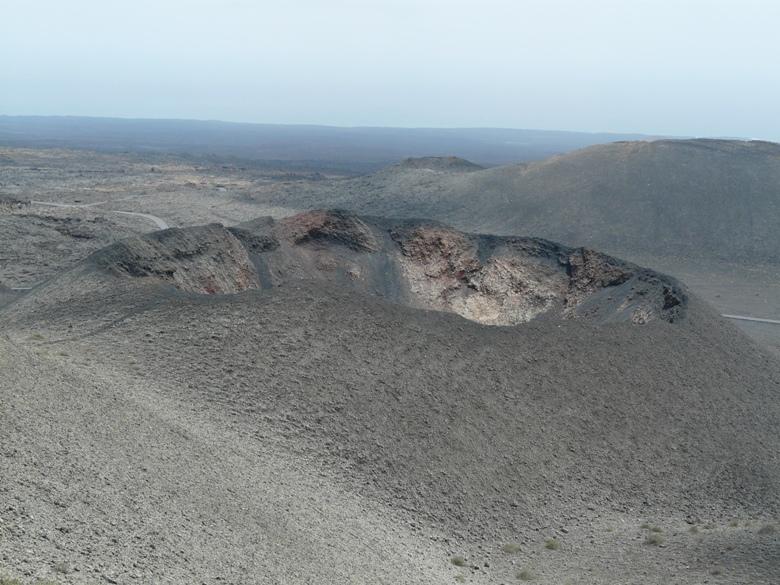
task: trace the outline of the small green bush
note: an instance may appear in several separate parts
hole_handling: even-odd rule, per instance
[[[767,524],[762,527],[758,530],[758,534],[763,535],[773,534],[776,530],[775,526],[770,524]]]
[[[530,581],[534,579],[535,579],[535,575],[528,569],[524,569],[517,573],[517,578],[522,581]]]
[[[645,544],[656,546],[663,544],[664,540],[663,536],[660,533],[654,532],[647,536],[645,540]]]
[[[519,552],[521,548],[521,545],[517,543],[507,543],[502,546],[502,551],[506,553],[513,554]]]
[[[461,556],[453,556],[450,560],[452,564],[456,566],[461,567],[465,566],[466,563],[464,558]]]
[[[549,550],[557,550],[561,547],[559,541],[554,538],[550,538],[545,541],[545,548]]]

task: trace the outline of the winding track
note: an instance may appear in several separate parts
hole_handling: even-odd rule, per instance
[[[114,213],[127,215],[140,217],[152,221],[160,229],[167,229],[170,227],[165,220],[151,214],[123,211],[111,211]]]
[[[738,315],[726,314],[722,314],[721,316],[731,319],[755,322],[774,324],[780,325],[780,320],[769,319]]]
[[[112,210],[106,210],[107,212],[139,217],[153,222],[158,229],[167,229],[170,227],[168,223],[160,217],[150,214],[135,212]],[[30,204],[62,208],[89,208],[108,203],[105,201],[87,204],[70,204],[53,202],[31,201]]]
[[[120,214],[142,218],[152,222],[159,229],[168,229],[170,226],[166,221],[159,217],[151,214],[135,212],[112,210],[104,210],[110,213]],[[55,202],[47,202],[32,200],[29,204],[61,208],[89,208],[105,204],[107,201],[98,202],[86,204],[71,204]],[[35,287],[13,287],[9,290],[16,291],[27,291]]]

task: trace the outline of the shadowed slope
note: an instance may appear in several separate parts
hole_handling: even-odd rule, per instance
[[[478,543],[493,549],[507,541],[532,539],[558,525],[584,529],[599,517],[660,518],[722,520],[734,517],[770,518],[778,512],[778,392],[780,377],[776,363],[694,301],[685,322],[672,324],[657,321],[640,328],[627,323],[595,324],[582,321],[534,322],[511,328],[486,327],[447,313],[415,310],[328,284],[302,282],[293,286],[228,295],[170,295],[151,297],[144,286],[99,295],[100,304],[123,315],[108,326],[96,327],[79,300],[41,310],[13,323],[1,320],[6,331],[37,331],[56,346],[95,365],[110,364],[120,381],[126,377],[157,385],[209,416],[231,417],[232,424],[264,439],[272,432],[286,437],[286,447],[325,466],[350,486],[379,505],[408,512],[418,525],[472,552]]]

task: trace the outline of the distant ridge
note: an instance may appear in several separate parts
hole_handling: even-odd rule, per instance
[[[20,147],[41,147],[80,148],[105,151],[159,152],[205,156],[232,157],[248,160],[327,163],[360,172],[375,170],[408,157],[441,156],[455,155],[487,166],[512,162],[544,159],[551,155],[606,142],[652,138],[639,134],[621,134],[490,128],[413,128],[349,127],[236,123],[218,121],[102,118],[57,116],[0,116],[0,145]]]

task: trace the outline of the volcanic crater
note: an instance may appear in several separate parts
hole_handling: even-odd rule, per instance
[[[182,292],[208,294],[235,294],[249,289],[283,287],[301,280],[325,280],[415,308],[451,312],[487,325],[515,325],[535,319],[586,319],[599,322],[628,321],[639,325],[656,320],[674,322],[686,316],[687,292],[675,279],[586,248],[572,248],[538,238],[489,236],[466,233],[429,220],[392,220],[360,216],[340,210],[316,210],[277,220],[265,216],[229,229],[217,224],[162,231],[125,240],[95,254],[89,261],[105,273],[171,285]]]

